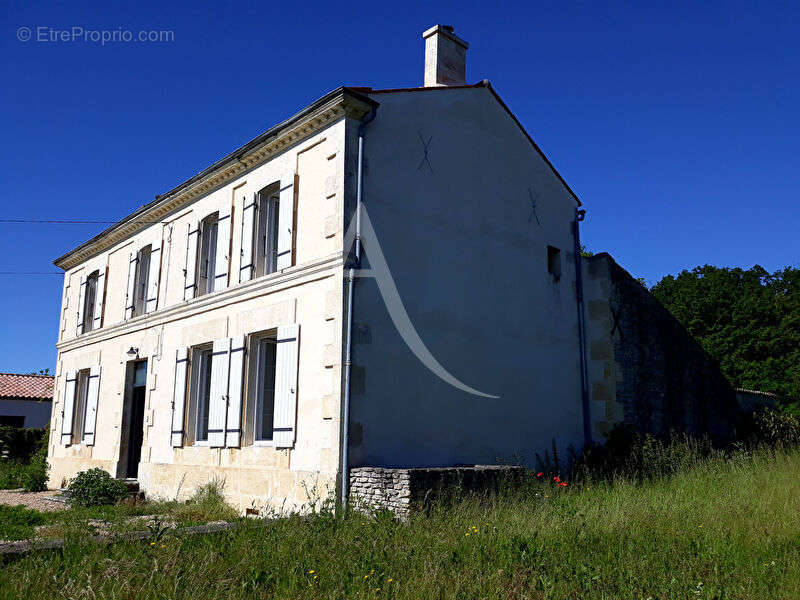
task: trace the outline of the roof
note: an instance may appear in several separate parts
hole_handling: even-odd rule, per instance
[[[518,127],[536,151],[580,207],[583,203],[571,188],[549,159],[534,140],[515,115],[494,89],[488,80],[485,79],[477,83],[459,85],[424,87],[384,89],[373,89],[369,87],[351,87],[347,89],[367,95],[374,94],[409,92],[444,90],[471,88],[487,88],[496,100]]]
[[[288,119],[272,127],[177,186],[162,194],[155,196],[155,200],[143,205],[89,240],[81,244],[53,261],[56,266],[63,268],[63,264],[66,259],[85,248],[91,246],[101,240],[121,225],[135,220],[149,210],[210,174],[231,164],[239,162],[243,156],[256,147],[266,142],[272,138],[277,138],[286,130],[327,104],[343,96],[355,98],[374,107],[378,106],[378,102],[362,94],[359,89],[342,86],[324,95]]]
[[[53,400],[54,376],[46,375],[35,375],[4,373],[0,373],[0,398],[35,399],[42,399]]]
[[[736,388],[735,390],[736,392],[750,394],[775,398],[777,399],[779,396],[774,393],[757,390],[748,389],[742,388]]]
[[[255,148],[271,139],[276,138],[306,117],[338,98],[346,96],[372,106],[373,111],[380,103],[368,96],[375,94],[405,92],[448,90],[470,88],[487,88],[496,100],[509,115],[579,206],[582,204],[578,197],[516,117],[492,87],[488,80],[485,79],[475,84],[469,84],[449,86],[423,87],[388,89],[374,89],[370,87],[342,86],[326,94],[288,119],[272,127],[187,180],[163,194],[157,195],[153,201],[145,204],[89,240],[71,250],[53,261],[55,265],[61,268],[67,268],[68,259],[85,249],[97,244],[122,225],[133,222],[151,209],[179,194],[188,187],[215,172],[241,161],[242,157]]]

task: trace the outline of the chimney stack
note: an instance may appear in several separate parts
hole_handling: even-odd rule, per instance
[[[465,84],[466,54],[468,43],[456,36],[453,32],[453,27],[445,25],[436,25],[422,33],[425,41],[425,60],[424,87],[461,85]]]

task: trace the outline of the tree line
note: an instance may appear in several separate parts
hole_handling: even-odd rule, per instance
[[[789,267],[770,273],[758,265],[746,270],[739,268],[723,268],[707,265],[666,276],[650,289],[655,296],[700,343],[707,353],[718,362],[724,374],[735,387],[758,390],[777,394],[783,398],[784,404],[795,409],[800,408],[800,269]]]

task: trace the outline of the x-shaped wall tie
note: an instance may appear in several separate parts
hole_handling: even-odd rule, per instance
[[[418,132],[418,135],[423,146],[424,154],[418,166],[418,170],[421,170],[426,163],[430,169],[431,172],[433,173],[432,165],[429,159],[429,150],[432,139],[431,135],[426,142],[422,136],[422,134]]]
[[[534,195],[530,187],[528,190],[529,198],[531,206],[531,212],[528,219],[528,223],[532,222],[533,218],[535,218],[538,225],[541,226],[538,216],[536,212],[538,196],[538,192]]]

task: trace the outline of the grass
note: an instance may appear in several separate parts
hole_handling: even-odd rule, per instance
[[[163,521],[172,521],[178,526],[187,526],[219,520],[230,520],[238,517],[237,513],[223,501],[219,483],[213,482],[201,488],[188,502],[149,502],[132,505],[123,504],[87,507],[73,506],[68,510],[44,513],[19,506],[12,507],[0,505],[0,539],[9,541],[32,538],[35,532],[34,526],[47,525],[46,529],[38,531],[37,537],[48,537],[85,538],[87,534],[99,533],[98,527],[90,525],[90,521],[105,521],[104,529],[113,533],[146,529],[146,524],[134,517],[157,514]]]
[[[47,515],[35,510],[28,509],[22,506],[14,506],[0,505],[0,539],[12,540],[25,539],[34,536],[36,526],[48,523]]]
[[[62,551],[32,555],[8,563],[0,573],[0,598],[53,598],[231,598],[532,598],[775,599],[800,598],[800,533],[800,451],[762,452],[706,460],[677,475],[640,482],[620,481],[562,488],[534,483],[495,499],[472,498],[413,517],[406,526],[381,515],[369,519],[352,513],[343,519],[324,514],[255,523],[248,521],[237,531],[205,536],[167,536],[156,544],[124,542],[101,548],[75,539]]]

